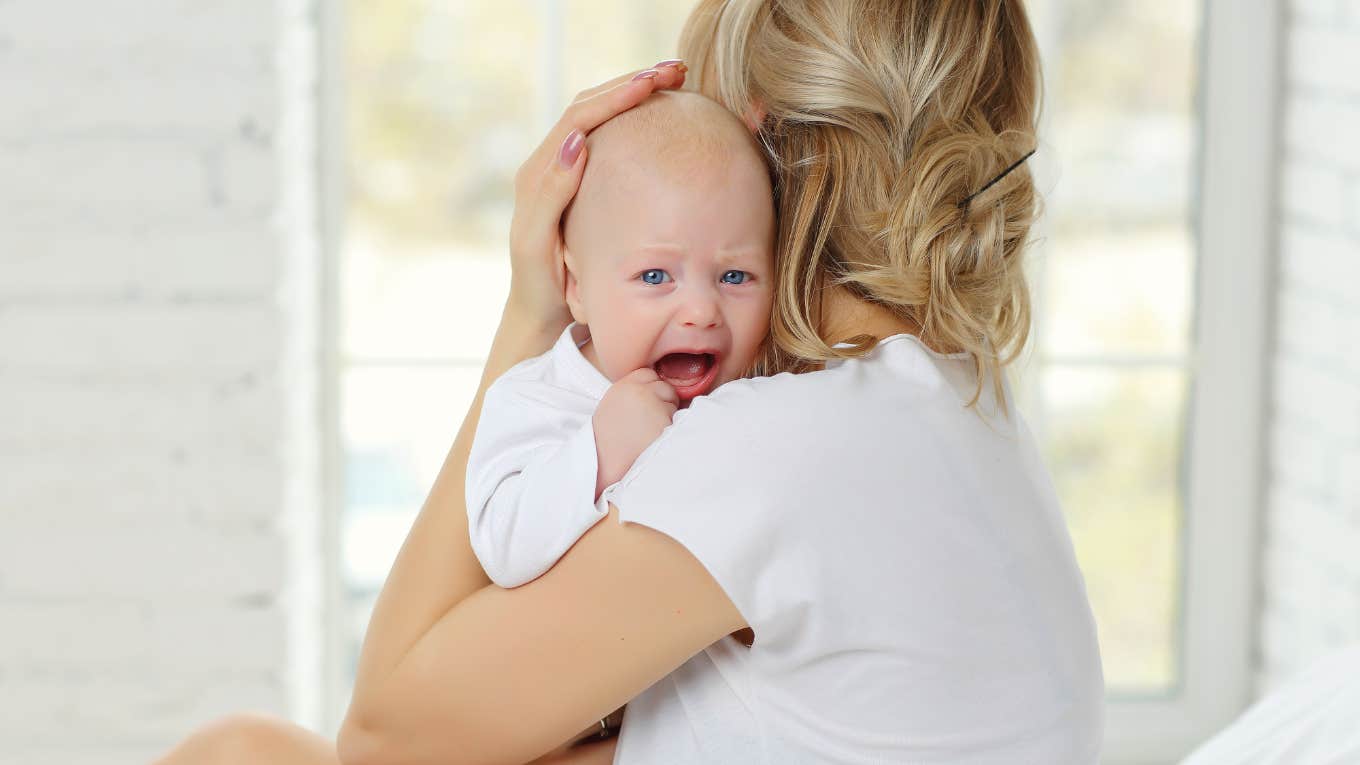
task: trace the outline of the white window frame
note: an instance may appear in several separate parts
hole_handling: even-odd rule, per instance
[[[1193,219],[1198,243],[1194,340],[1191,362],[1193,386],[1188,405],[1182,544],[1181,685],[1169,698],[1112,698],[1108,704],[1104,764],[1138,765],[1175,762],[1230,721],[1250,702],[1256,628],[1258,529],[1264,491],[1263,460],[1268,338],[1275,231],[1274,202],[1281,0],[1204,0],[1200,55],[1199,210]],[[344,509],[342,435],[340,429],[340,247],[344,216],[344,40],[346,2],[318,3],[319,43],[318,181],[323,267],[321,339],[324,501],[322,551],[326,561],[324,683],[320,689],[323,733],[334,737],[347,707],[340,663],[345,623],[341,575],[340,525]],[[549,23],[561,13],[553,0],[539,0]],[[540,121],[554,119],[562,105],[544,103]],[[1028,382],[1019,394],[1023,400],[1034,394]]]

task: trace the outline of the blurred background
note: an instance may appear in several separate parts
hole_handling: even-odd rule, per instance
[[[276,712],[332,736],[347,705],[358,650],[373,602],[470,402],[506,294],[512,174],[578,90],[670,56],[692,0],[347,0],[77,2],[8,0],[0,11],[0,239],[0,763],[146,762],[201,722],[240,708]],[[1040,150],[1031,161],[1047,203],[1027,261],[1038,305],[1031,345],[1011,380],[1053,471],[1096,613],[1110,698],[1109,762],[1172,762],[1313,659],[1360,638],[1360,360],[1360,309],[1360,5],[1334,0],[1033,0],[1027,3],[1044,58],[1045,108]]]

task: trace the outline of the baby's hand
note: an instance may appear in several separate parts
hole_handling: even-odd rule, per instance
[[[596,499],[604,488],[621,479],[641,452],[654,441],[664,428],[670,424],[679,402],[677,393],[649,367],[628,374],[611,385],[601,400],[593,416],[593,424],[597,450],[597,472]]]

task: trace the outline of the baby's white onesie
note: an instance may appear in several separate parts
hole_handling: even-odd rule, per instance
[[[584,357],[579,349],[589,336],[588,328],[572,322],[548,352],[517,364],[492,383],[487,390],[467,467],[466,498],[471,546],[491,580],[504,589],[521,585],[542,575],[591,527],[608,514],[608,501],[595,501],[597,458],[592,418],[596,407],[612,383]]]

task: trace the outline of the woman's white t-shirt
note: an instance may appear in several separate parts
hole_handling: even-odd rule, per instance
[[[1005,389],[1011,418],[1001,416],[986,384],[979,413],[964,406],[974,393],[974,368],[967,356],[935,354],[910,335],[886,337],[866,358],[829,363],[825,371],[733,381],[691,403],[605,495],[625,522],[644,524],[676,539],[706,567],[755,632],[751,649],[729,636],[698,654],[629,703],[614,762],[618,765],[725,763],[978,763],[1096,763],[1103,733],[1103,679],[1094,623],[1062,513],[1036,444]]]

